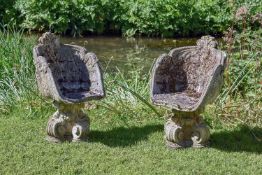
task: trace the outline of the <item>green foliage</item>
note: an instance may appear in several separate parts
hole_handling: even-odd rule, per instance
[[[261,125],[262,105],[262,81],[261,77],[262,71],[262,45],[261,41],[262,31],[262,18],[254,18],[258,16],[254,12],[255,6],[250,6],[248,3],[241,6],[240,5],[235,9],[235,13],[232,15],[234,19],[232,22],[231,26],[225,33],[224,39],[225,43],[224,47],[227,51],[228,59],[228,68],[226,71],[225,80],[225,84],[222,92],[217,100],[217,109],[215,113],[219,114],[219,117],[226,121],[225,123],[234,123],[237,121],[243,124],[252,122],[251,123]]]
[[[261,88],[261,84],[260,84],[262,80],[260,75],[262,74],[262,42],[261,44],[262,28],[260,27],[256,27],[256,22],[260,22],[252,20],[251,9],[245,6],[242,6],[236,11],[235,20],[232,26],[225,33],[224,39],[226,43],[224,48],[227,49],[228,59],[228,69],[226,79],[227,95],[235,96],[240,93],[242,96],[249,95]],[[246,11],[242,9],[246,9]],[[262,26],[262,22],[260,25]]]
[[[101,10],[99,1],[87,0],[64,1],[52,0],[39,1],[31,0],[17,0],[16,8],[20,11],[22,16],[25,19],[21,25],[25,28],[32,30],[40,30],[38,31],[48,30],[53,31],[57,33],[68,33],[74,35],[78,35],[84,31],[96,32],[103,31],[103,27],[104,21],[103,14]]]
[[[124,32],[131,35],[136,32],[139,33],[143,33],[149,35],[153,35],[157,36],[161,35],[165,37],[167,36],[180,35],[180,36],[197,35],[208,33],[218,33],[224,30],[224,27],[226,27],[230,20],[227,16],[229,11],[224,10],[227,8],[226,3],[222,3],[218,1],[210,1],[206,0],[196,1],[193,0],[189,1],[177,0],[179,1],[170,0],[166,0],[162,1],[154,0],[149,1],[143,0],[137,1],[129,1],[129,3],[126,3],[128,8],[127,9],[128,13],[123,14],[123,19],[125,19],[127,24],[123,27]]]
[[[14,8],[14,4],[18,1],[16,0],[0,0],[0,24],[5,25],[11,26],[12,25],[17,25],[20,23],[19,12]]]
[[[132,0],[128,1],[120,0],[75,0],[71,1],[49,0],[14,0],[9,2],[5,1],[2,12],[0,12],[0,20],[4,15],[6,19],[1,22],[5,24],[13,20],[12,24],[20,25],[20,26],[29,30],[45,31],[47,30],[59,33],[75,35],[79,35],[89,33],[121,33],[127,36],[139,35],[156,36],[171,37],[176,35],[183,36],[189,36],[205,34],[220,34],[229,26],[233,19],[231,14],[237,6],[246,2],[237,1],[233,4],[227,1],[211,0],[192,0],[188,1],[180,0]],[[252,7],[252,12],[257,13],[262,8],[256,0],[246,3]]]

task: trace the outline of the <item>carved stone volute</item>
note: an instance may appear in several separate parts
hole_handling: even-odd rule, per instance
[[[215,39],[214,37],[210,36],[204,36],[202,37],[197,42],[197,47],[199,50],[206,49],[214,49],[214,48],[216,49],[218,45],[218,43]]]

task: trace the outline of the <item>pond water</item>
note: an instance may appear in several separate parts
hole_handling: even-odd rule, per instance
[[[105,72],[109,69],[116,68],[123,70],[128,66],[138,66],[147,70],[151,67],[155,59],[161,54],[169,52],[173,48],[191,45],[195,45],[197,38],[168,39],[148,38],[132,38],[110,37],[99,37],[77,38],[70,38],[65,37],[60,39],[63,43],[79,45],[85,47],[87,50],[95,53],[99,59]]]

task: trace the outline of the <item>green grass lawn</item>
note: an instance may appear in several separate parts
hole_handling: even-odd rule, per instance
[[[26,118],[25,114],[18,113],[14,113],[4,117],[0,117],[0,174],[262,174],[262,143],[255,139],[252,135],[248,127],[240,126],[230,129],[210,130],[212,131],[210,148],[196,149],[188,148],[190,149],[174,150],[168,149],[165,145],[163,137],[163,129],[164,119],[153,117],[151,119],[138,121],[132,118],[126,123],[114,118],[114,116],[96,116],[94,112],[91,113],[91,130],[89,142],[75,143],[67,143],[55,144],[45,141],[46,134],[45,129],[48,116],[36,119]],[[261,134],[261,130],[253,131],[257,134]]]

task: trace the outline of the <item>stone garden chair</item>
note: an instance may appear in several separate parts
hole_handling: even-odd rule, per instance
[[[172,110],[168,120],[165,125],[165,135],[167,146],[172,148],[191,147],[203,147],[207,145],[210,135],[209,129],[202,119],[200,115],[203,111],[206,104],[211,103],[216,98],[223,83],[223,72],[225,68],[226,54],[222,51],[216,49],[217,43],[213,37],[205,36],[198,40],[196,46],[182,47],[173,49],[167,54],[161,55],[156,61],[153,68],[151,78],[151,99],[153,104],[166,107]]]
[[[85,48],[79,46],[66,44],[61,44],[58,39],[52,33],[48,32],[40,36],[38,45],[33,48],[34,63],[36,68],[36,78],[41,94],[54,100],[54,104],[57,110],[51,117],[48,122],[47,129],[47,133],[48,135],[47,140],[55,142],[59,142],[67,140],[70,141],[85,141],[89,132],[90,126],[90,122],[88,117],[82,110],[85,101],[101,99],[105,95],[103,85],[103,80],[97,58],[95,54],[87,51]]]

